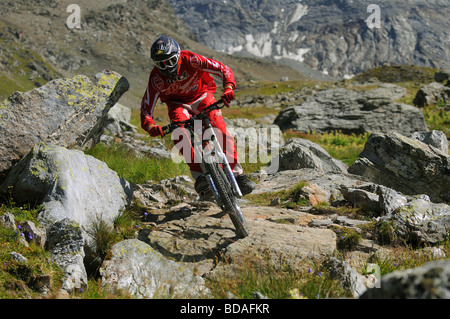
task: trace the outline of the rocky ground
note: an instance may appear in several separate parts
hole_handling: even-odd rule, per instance
[[[237,238],[230,220],[214,203],[198,201],[191,178],[182,176],[159,182],[131,184],[119,176],[104,163],[79,151],[96,143],[122,140],[132,149],[146,156],[167,157],[168,150],[162,145],[153,146],[139,140],[140,136],[129,122],[130,110],[117,106],[122,112],[109,112],[128,88],[126,79],[116,72],[104,71],[92,77],[76,77],[52,81],[40,88],[24,93],[16,93],[0,105],[0,129],[9,139],[7,144],[2,144],[2,179],[0,190],[3,196],[11,196],[19,203],[32,199],[42,207],[37,218],[40,227],[27,223],[32,240],[46,249],[64,272],[62,291],[71,292],[87,287],[89,276],[99,270],[103,283],[115,288],[125,289],[138,298],[154,298],[168,295],[202,297],[208,296],[205,279],[218,278],[232,268],[232,264],[250,252],[270,256],[272,264],[282,261],[294,269],[309,260],[328,266],[352,297],[364,297],[379,277],[365,276],[361,270],[367,262],[391,254],[393,248],[384,242],[407,242],[430,259],[446,259],[443,273],[421,269],[417,271],[425,276],[436,275],[425,294],[419,295],[418,290],[410,289],[406,296],[431,298],[448,296],[445,284],[448,262],[443,244],[448,236],[450,210],[447,204],[450,194],[448,140],[443,132],[426,130],[410,134],[417,129],[415,122],[403,122],[400,133],[393,125],[371,135],[359,159],[350,167],[334,159],[317,144],[297,137],[283,142],[272,161],[279,164],[275,170],[254,172],[250,175],[259,183],[252,196],[243,198],[240,203],[250,228],[250,235],[244,239]],[[131,206],[137,207],[142,223],[132,238],[116,243],[106,255],[98,254],[92,231],[100,221],[110,228],[123,210]],[[365,127],[373,113],[384,112],[387,106],[395,104],[391,95],[398,97],[399,87],[388,85],[377,91],[369,90],[355,97],[348,93],[346,97],[359,103],[341,102],[364,110],[369,104],[372,110],[350,119]],[[342,96],[342,89],[336,88],[314,94],[303,103],[327,104],[332,96]],[[347,248],[343,259],[334,260],[336,251],[342,251],[343,232],[351,231],[361,239]],[[2,224],[14,228],[25,224],[16,225],[13,214],[2,214]],[[254,127],[249,120],[230,120],[230,127]],[[20,123],[28,123],[27,139],[23,139]],[[350,208],[370,213],[364,216],[352,214]],[[11,251],[13,260],[24,261],[18,254]],[[329,118],[336,118],[335,125],[342,125],[330,110]],[[392,277],[387,277],[388,285],[394,285]]]

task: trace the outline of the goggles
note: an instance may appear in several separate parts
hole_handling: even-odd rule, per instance
[[[154,61],[155,65],[161,70],[166,70],[164,69],[170,68],[176,65],[177,65],[179,58],[179,54],[177,54],[170,58],[162,61]]]

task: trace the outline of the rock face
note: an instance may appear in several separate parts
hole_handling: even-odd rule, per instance
[[[45,142],[69,148],[78,148],[82,149],[91,146],[99,141],[108,111],[129,88],[129,82],[118,73],[104,70],[91,78],[81,75],[68,79],[59,79],[51,81],[41,87],[25,93],[16,92],[0,104],[0,134],[2,138],[0,145],[0,182],[4,179],[10,169],[24,156],[29,153],[36,143]]]
[[[342,131],[344,133],[354,133],[359,134],[378,131],[385,132],[393,130],[408,136],[416,131],[428,131],[422,111],[412,106],[393,102],[395,95],[391,89],[363,92],[344,89],[331,89],[317,93],[315,96],[309,98],[299,106],[291,107],[281,111],[274,121],[283,131],[290,129],[307,133],[311,131],[318,132]]]
[[[448,19],[448,3],[444,0],[431,0],[397,1],[381,0],[376,2],[376,8],[369,7],[374,1],[340,1],[312,0],[294,1],[286,0],[264,1],[253,0],[249,1],[235,0],[214,3],[202,0],[168,0],[178,17],[184,20],[201,42],[217,50],[228,53],[263,57],[287,64],[298,69],[307,74],[307,67],[335,77],[350,76],[387,62],[392,64],[440,67],[448,66],[450,62],[447,52],[450,43],[446,33],[450,26]],[[380,24],[376,26],[377,9]]]
[[[408,195],[427,194],[432,201],[448,201],[450,198],[450,156],[447,154],[414,139],[408,138],[397,133],[375,133],[370,136],[360,157],[348,170],[350,173],[363,176],[374,182],[394,189]]]
[[[84,232],[89,232],[95,223],[103,221],[111,227],[115,217],[131,202],[132,189],[128,182],[121,178],[104,163],[77,150],[68,150],[62,147],[41,143],[35,146],[32,151],[15,166],[0,187],[0,192],[4,194],[9,192],[17,202],[31,202],[42,203],[44,207],[38,218],[42,226],[48,227],[58,220],[68,218],[79,223]]]

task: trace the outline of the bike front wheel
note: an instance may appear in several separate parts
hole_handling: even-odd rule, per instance
[[[225,212],[229,215],[239,237],[243,238],[249,236],[249,230],[247,224],[240,207],[232,190],[229,182],[222,168],[216,163],[209,164],[205,163],[213,181],[216,187],[218,193],[221,199]]]

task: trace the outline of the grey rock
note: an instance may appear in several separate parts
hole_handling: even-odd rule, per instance
[[[20,263],[25,263],[29,260],[28,259],[19,253],[15,252],[10,252],[9,254],[13,260],[14,260]]]
[[[103,71],[90,78],[81,74],[70,79],[59,79],[51,81],[41,87],[25,93],[15,92],[6,100],[0,103],[0,133],[2,140],[0,147],[0,182],[5,178],[10,169],[38,143],[42,142],[55,144],[63,147],[84,149],[98,143],[102,132],[108,110],[114,105],[124,92],[128,91],[129,83],[125,78],[113,71]]]
[[[415,97],[413,101],[414,104],[420,107],[422,107],[430,105],[435,104],[440,101],[447,101],[450,96],[450,87],[445,86],[440,83],[434,82],[420,88]]]
[[[384,215],[390,216],[395,210],[407,204],[407,198],[404,196],[398,193],[395,190],[379,185],[376,192],[379,197],[379,203],[380,209]]]
[[[36,145],[31,152],[16,165],[5,180],[0,186],[0,192],[8,190],[12,186],[12,196],[18,202],[34,202],[42,204],[43,208],[37,218],[42,227],[47,228],[57,221],[65,218],[69,218],[79,223],[84,232],[88,235],[96,224],[101,221],[112,227],[115,217],[130,203],[132,195],[132,189],[129,183],[114,172],[104,163],[78,150],[69,150],[59,146],[50,145],[41,143]]]
[[[137,239],[130,239],[115,244],[112,248],[111,255],[111,259],[105,261],[101,269],[102,281],[103,284],[113,289],[121,289],[139,298],[164,298],[168,297],[189,298],[198,298],[207,296],[209,291],[204,285],[204,280],[200,277],[195,275],[187,268],[180,264],[166,258],[147,244]]]
[[[13,214],[9,213],[5,213],[5,214],[0,216],[0,225],[1,225],[6,228],[10,228],[14,230],[18,229],[15,223],[15,218]]]
[[[139,157],[163,158],[170,159],[171,157],[171,153],[163,144],[160,139],[154,139],[149,142],[135,138],[134,136],[129,136],[125,135],[120,138],[120,142],[122,146],[126,148],[131,152],[135,154]]]
[[[182,201],[195,200],[198,194],[195,192],[192,179],[188,176],[179,176],[174,178],[163,180],[157,183],[152,183],[150,181],[144,184],[136,185],[133,192],[133,197],[139,200],[144,205],[148,207],[160,206],[172,201]]]
[[[103,134],[114,136],[120,134],[124,131],[133,130],[132,124],[129,124],[131,117],[131,109],[117,102],[109,111],[107,114],[103,130]]]
[[[450,299],[450,260],[441,260],[427,263],[424,266],[402,271],[395,271],[389,274],[382,276],[379,288],[375,288],[369,289],[359,297],[362,299]]]
[[[370,136],[358,160],[348,169],[349,173],[362,176],[373,182],[393,189],[405,195],[412,195],[425,194],[429,195],[432,201],[441,202],[450,200],[450,156],[436,149],[418,141],[404,136],[395,132],[385,133],[375,133]]]
[[[353,297],[357,298],[361,296],[367,289],[367,282],[364,277],[357,272],[348,262],[340,260],[334,257],[330,257],[325,264],[325,266],[329,272],[332,277],[336,279],[340,282],[344,289],[348,289],[351,293]]]
[[[307,99],[301,105],[288,108],[280,112],[274,122],[283,131],[290,129],[306,133],[313,132],[327,132],[340,131],[344,133],[354,133],[359,134],[378,131],[384,132],[391,131],[396,131],[402,134],[409,135],[416,131],[428,131],[422,111],[410,105],[397,103],[384,94],[367,91],[361,92],[340,88],[322,91]]]
[[[294,170],[304,168],[310,168],[318,170],[325,173],[347,173],[347,166],[340,161],[333,158],[321,147],[319,145],[308,140],[297,138],[291,138],[279,151],[279,157],[278,161],[279,167],[278,171],[289,170]]]
[[[50,253],[52,261],[59,265],[63,271],[64,275],[62,286],[63,289],[69,292],[86,288],[88,282],[87,273],[83,261],[85,254],[84,249],[85,241],[82,234],[82,230],[78,223],[68,218],[65,218],[56,222],[48,229],[47,236],[46,248]]]
[[[25,221],[22,226],[23,232],[27,241],[32,242],[39,247],[44,248],[46,240],[46,230],[43,228],[37,227],[34,222],[30,221]]]
[[[342,187],[341,191],[345,199],[356,207],[363,208],[370,210],[373,212],[378,212],[380,207],[379,202],[379,196],[371,192],[362,189],[354,188],[350,188]]]
[[[438,204],[431,203],[427,195],[424,195],[414,198],[405,205],[400,207],[393,212],[391,216],[384,217],[381,221],[390,221],[394,223],[394,228],[396,233],[399,237],[415,244],[436,244],[442,242],[447,238],[450,227],[450,206],[442,203]]]
[[[434,74],[434,78],[436,82],[442,82],[446,81],[450,79],[450,69],[445,69],[447,70],[440,70]]]
[[[411,137],[412,138],[429,145],[435,147],[444,153],[448,154],[448,143],[449,143],[446,136],[444,132],[436,130],[431,130],[433,131],[426,131],[414,132]]]

